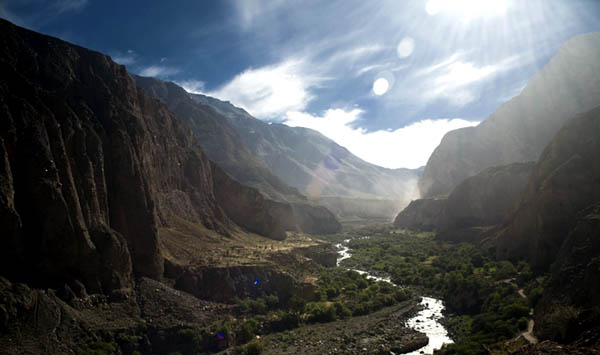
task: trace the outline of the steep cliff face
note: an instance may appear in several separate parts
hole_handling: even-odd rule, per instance
[[[310,202],[294,188],[283,182],[281,178],[274,174],[261,157],[254,153],[228,123],[226,119],[213,108],[197,102],[182,88],[172,83],[164,82],[157,79],[133,76],[136,84],[166,104],[170,110],[186,121],[191,127],[197,140],[211,160],[237,181],[259,190],[265,198],[264,205],[269,206],[267,215],[276,217],[279,221],[265,222],[276,226],[281,230],[273,233],[283,235],[283,229],[313,233],[332,233],[338,231],[341,227],[333,215],[326,209]],[[233,203],[228,203],[229,212],[236,212],[230,215],[234,221],[240,224],[248,225],[250,230],[258,231],[256,223],[264,223],[249,216],[256,211],[244,210],[243,205],[237,206]],[[264,198],[257,196],[246,196],[253,199]],[[238,221],[235,216],[242,218]]]
[[[166,227],[172,216],[201,225],[222,235],[227,234],[233,225],[218,202],[238,198],[238,208],[253,212],[252,218],[244,219],[235,214],[231,216],[243,226],[269,236],[281,237],[280,226],[270,220],[276,217],[268,204],[254,203],[263,197],[255,189],[241,186],[212,165],[199,147],[190,128],[159,102],[137,87],[123,66],[117,65],[104,55],[17,27],[5,21],[0,21],[0,68],[3,80],[0,84],[0,172],[0,219],[4,228],[0,248],[3,274],[14,280],[24,280],[34,285],[49,286],[81,280],[90,291],[98,292],[131,286],[132,268],[135,275],[161,279],[163,268],[158,229]],[[214,187],[224,181],[230,190]]]
[[[314,130],[298,127],[291,127],[281,124],[268,124],[253,117],[245,111],[226,102],[202,95],[191,95],[198,102],[210,106],[223,116],[251,150],[265,161],[269,168],[286,183],[296,188],[311,199],[315,199],[333,211],[339,212],[338,217],[345,218],[373,218],[372,210],[380,212],[377,217],[391,218],[416,196],[416,183],[421,173],[420,169],[387,169],[370,164],[355,156],[347,150]],[[363,201],[378,206],[364,214]],[[353,203],[344,204],[348,200]],[[398,208],[388,208],[393,205]]]
[[[476,241],[487,228],[501,223],[504,217],[519,200],[535,167],[535,162],[526,162],[488,168],[477,174],[466,179],[450,192],[439,219],[437,238],[444,240],[455,241]]]
[[[576,225],[569,233],[559,251],[552,269],[549,285],[544,289],[543,295],[535,310],[535,332],[542,339],[547,339],[562,342],[571,342],[581,336],[583,332],[600,325],[600,203],[580,212]]]
[[[527,258],[534,268],[545,269],[554,261],[569,231],[573,227],[578,212],[600,200],[600,161],[598,157],[600,153],[600,106],[590,111],[571,118],[557,134],[543,152],[529,181],[526,189],[515,211],[507,217],[507,221],[496,235],[498,256],[502,258]]]
[[[465,180],[452,190],[448,197],[441,197],[415,200],[397,216],[394,222],[395,226],[414,229],[437,231],[437,239],[459,242],[475,242],[480,240],[491,227],[500,224],[507,213],[518,201],[535,167],[535,162],[524,162],[489,168]]]
[[[446,198],[429,198],[427,199],[418,199],[413,201],[403,210],[397,215],[394,221],[394,226],[401,228],[406,228],[416,230],[432,231],[437,229],[440,217],[446,202]]]
[[[587,34],[573,38],[562,46],[557,53],[542,70],[531,79],[520,95],[503,104],[498,110],[476,127],[464,128],[447,133],[429,159],[422,177],[419,181],[419,189],[424,198],[448,193],[463,180],[490,166],[502,165],[514,162],[537,160],[541,152],[568,118],[578,113],[587,111],[600,104],[600,63],[597,59],[600,55],[600,34]]]

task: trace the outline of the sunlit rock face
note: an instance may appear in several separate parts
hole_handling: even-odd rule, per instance
[[[532,267],[539,269],[547,269],[556,259],[558,252],[575,222],[577,213],[600,200],[600,153],[600,106],[590,111],[571,118],[557,134],[543,152],[530,179],[517,208],[507,217],[507,221],[496,235],[498,257],[516,259],[524,258],[530,261]]]
[[[189,124],[198,143],[202,146],[208,157],[234,179],[243,184],[259,190],[261,194],[254,196],[250,194],[244,195],[247,199],[263,205],[266,209],[256,210],[244,208],[247,204],[236,202],[235,193],[226,191],[225,186],[230,186],[228,177],[223,175],[223,181],[214,181],[228,214],[235,222],[246,227],[250,230],[264,235],[268,229],[269,235],[277,239],[283,239],[285,230],[298,231],[309,233],[332,233],[338,231],[341,227],[334,215],[325,208],[310,202],[295,188],[287,184],[271,170],[260,156],[250,149],[240,136],[229,124],[226,118],[210,106],[197,102],[183,88],[171,83],[152,78],[133,76],[136,84],[161,101],[168,105],[169,109]],[[262,218],[256,218],[257,214],[266,213]]]
[[[253,117],[245,111],[230,104],[210,97],[195,94],[191,96],[198,102],[212,107],[225,118],[231,127],[237,132],[244,142],[256,155],[260,156],[272,171],[287,184],[294,187],[310,198],[325,206],[342,218],[392,218],[416,196],[416,183],[422,171],[418,169],[387,169],[367,163],[316,131],[300,127],[291,127],[281,124],[268,124]],[[374,208],[363,208],[371,204]]]
[[[447,133],[428,161],[423,175],[419,182],[419,189],[424,198],[448,193],[463,180],[490,166],[502,165],[514,162],[537,160],[543,149],[568,118],[578,113],[587,111],[600,104],[600,34],[587,34],[578,36],[565,43],[539,73],[533,76],[520,95],[504,104],[478,126],[460,129]]]
[[[505,216],[518,202],[535,167],[535,162],[526,162],[488,168],[477,174],[466,179],[455,188],[448,197],[440,217],[437,236],[439,239],[460,242],[474,242],[479,240],[489,228],[502,222]]]

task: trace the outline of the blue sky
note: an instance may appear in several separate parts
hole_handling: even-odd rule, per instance
[[[577,34],[600,31],[600,1],[518,0],[418,0],[322,0],[289,1],[283,0],[231,0],[215,1],[1,0],[0,16],[23,26],[108,54],[135,73],[177,82],[189,90],[214,96],[242,107],[258,118],[317,129],[366,160],[389,168],[422,166],[445,132],[482,121],[502,103],[519,93],[529,78],[545,64],[561,44]]]

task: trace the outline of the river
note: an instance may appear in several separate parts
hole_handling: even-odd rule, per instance
[[[437,299],[430,297],[422,297],[421,304],[424,308],[413,317],[406,321],[406,326],[425,334],[429,339],[429,343],[424,347],[410,353],[408,355],[433,354],[434,349],[440,349],[443,344],[449,343],[453,343],[452,339],[448,336],[448,332],[439,321],[443,316],[443,311],[445,307],[442,300]],[[340,266],[341,261],[351,257],[349,250],[348,243],[351,239],[347,239],[337,245],[339,256],[335,265]],[[380,277],[369,274],[369,272],[363,270],[351,269],[361,274],[366,274],[366,278],[391,283],[390,277]]]

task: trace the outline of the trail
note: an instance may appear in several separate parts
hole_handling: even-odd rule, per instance
[[[527,330],[519,334],[521,335],[518,336],[523,336],[528,342],[532,344],[536,344],[538,343],[538,339],[533,335],[534,322],[533,317],[533,308],[531,308],[529,313],[530,317],[528,324]],[[522,288],[518,290],[518,294],[523,298],[527,298],[523,288]]]

